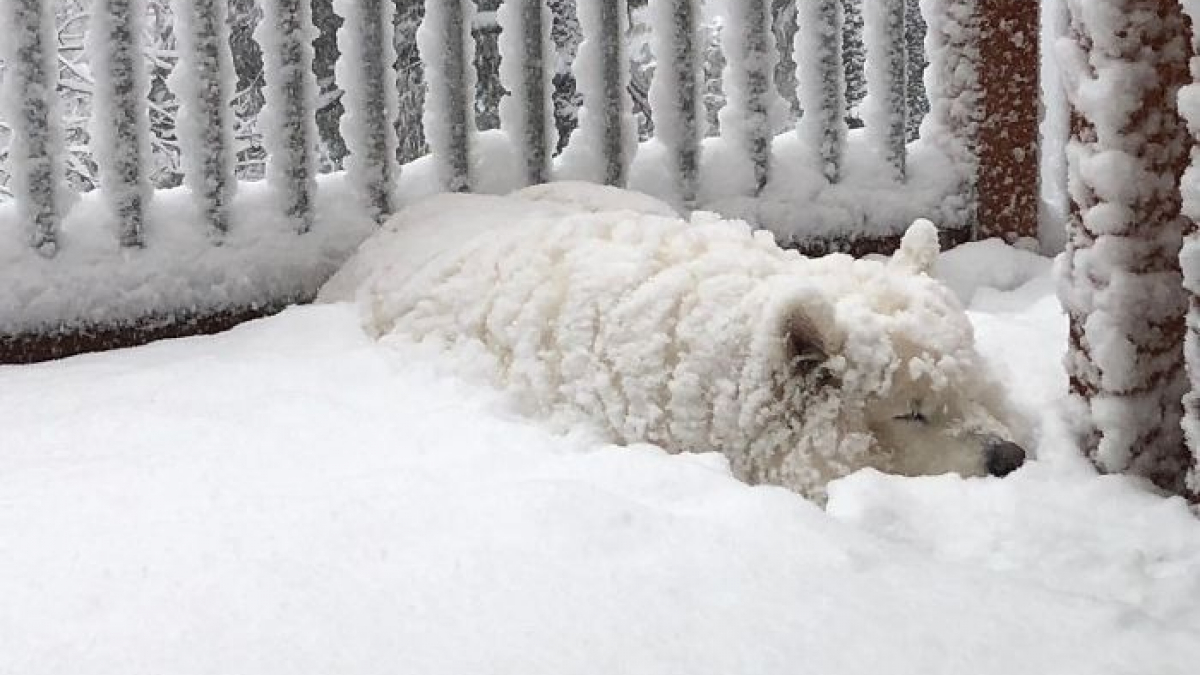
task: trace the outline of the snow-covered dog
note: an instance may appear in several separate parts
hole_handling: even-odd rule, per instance
[[[568,423],[591,422],[618,443],[650,442],[672,451],[720,451],[744,481],[778,484],[819,499],[827,482],[865,466],[906,475],[958,472],[963,475],[1005,475],[1024,462],[1024,452],[1010,440],[1007,405],[974,348],[971,326],[954,295],[924,273],[937,255],[936,231],[927,223],[910,230],[902,250],[889,264],[839,256],[811,260],[779,248],[769,234],[704,213],[684,222],[666,206],[640,195],[592,186],[556,183],[505,197],[443,195],[414,206],[392,219],[321,292],[326,301],[358,298],[368,332],[437,343],[457,352],[487,353],[496,382],[514,391],[533,414]]]

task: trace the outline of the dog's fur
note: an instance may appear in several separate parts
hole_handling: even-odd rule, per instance
[[[444,345],[455,354],[486,354],[495,382],[515,392],[531,414],[567,424],[590,423],[620,443],[651,442],[671,451],[721,451],[741,479],[781,485],[820,498],[828,481],[865,466],[907,475],[955,472],[965,475],[986,474],[989,444],[1009,436],[1008,409],[975,350],[970,324],[953,295],[921,270],[933,257],[912,245],[892,264],[832,256],[814,261],[779,248],[768,234],[702,213],[691,220],[623,208],[604,210],[616,192],[589,192],[588,209],[577,205],[580,186],[571,186],[566,204],[554,201],[554,188],[540,188],[538,203],[520,197],[440,196],[395,217],[323,291],[325,300],[359,299],[369,332]]]

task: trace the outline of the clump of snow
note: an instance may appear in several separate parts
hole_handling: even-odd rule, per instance
[[[913,273],[930,273],[940,253],[940,246],[937,227],[927,219],[917,219],[907,230],[901,241],[900,247],[892,259],[894,265],[908,270]]]
[[[677,217],[677,213],[669,204],[646,194],[614,187],[577,182],[564,181],[555,183],[529,187],[514,193],[516,197],[533,202],[562,204],[572,207],[578,211],[595,213],[605,211],[630,211],[642,214],[666,217]]]
[[[1036,280],[1047,279],[1052,266],[1051,260],[1032,252],[1013,247],[996,238],[964,244],[942,253],[937,259],[933,268],[933,274],[955,292],[964,305],[970,305],[978,293],[986,294],[997,289],[1006,292],[1014,291]]]

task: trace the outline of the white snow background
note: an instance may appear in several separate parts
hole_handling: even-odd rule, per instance
[[[519,415],[506,396],[455,375],[444,356],[427,348],[369,341],[351,304],[299,307],[226,333],[38,365],[0,366],[0,674],[481,674],[841,674],[1190,673],[1200,657],[1200,525],[1181,500],[1161,498],[1129,478],[1095,476],[1066,441],[1053,411],[1066,386],[1061,362],[1066,326],[1053,294],[1049,260],[987,241],[942,255],[936,272],[969,303],[982,349],[1005,376],[1017,402],[1042,420],[1037,460],[1007,479],[897,478],[864,471],[832,484],[826,511],[783,489],[739,484],[716,455],[669,456],[655,447],[608,447],[581,429],[564,436]]]

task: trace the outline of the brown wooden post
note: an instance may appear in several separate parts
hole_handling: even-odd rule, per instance
[[[1038,233],[1039,189],[1038,145],[1040,88],[1039,79],[1039,3],[1028,0],[988,0],[978,3],[980,34],[980,76],[984,113],[979,122],[977,149],[979,162],[977,182],[977,237],[1000,237],[1011,243],[1022,237],[1036,238]]]
[[[1200,7],[1189,3],[1184,6],[1191,28],[1191,53],[1193,57],[1190,83],[1180,90],[1179,101],[1181,115],[1186,119],[1193,138],[1191,162],[1181,181],[1182,212],[1188,218],[1180,259],[1185,291],[1188,297],[1187,333],[1184,350],[1190,389],[1184,400],[1184,428],[1186,444],[1191,454],[1191,470],[1187,485],[1188,496],[1195,502],[1200,503],[1200,225],[1200,131],[1200,61],[1194,58],[1200,54]]]
[[[1072,139],[1069,147],[1072,207],[1063,269],[1062,300],[1070,319],[1070,342],[1066,363],[1076,414],[1072,416],[1080,445],[1101,471],[1139,474],[1172,491],[1182,492],[1190,458],[1181,434],[1182,396],[1187,386],[1183,352],[1186,306],[1179,261],[1181,239],[1189,221],[1181,215],[1179,181],[1188,163],[1192,139],[1178,113],[1177,91],[1189,81],[1189,32],[1177,0],[1104,0],[1111,11],[1094,14],[1072,11],[1070,30],[1075,43],[1064,74],[1072,109]],[[1113,74],[1137,65],[1153,73],[1133,80],[1112,82]],[[1094,96],[1107,85],[1116,85],[1119,96]],[[1158,16],[1157,22],[1134,21],[1143,16]],[[1096,26],[1086,22],[1092,16],[1101,18]]]

